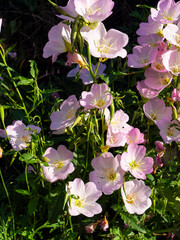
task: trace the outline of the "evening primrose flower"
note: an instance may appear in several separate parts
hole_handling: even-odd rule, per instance
[[[50,117],[50,118],[52,122],[50,126],[51,131],[52,130],[56,130],[52,133],[56,134],[60,134],[64,133],[65,129],[73,124],[76,118],[76,112],[79,107],[79,103],[75,95],[71,95],[62,103],[60,107],[60,111],[53,112]]]
[[[145,183],[141,180],[134,179],[133,181],[129,181],[124,183],[124,184],[121,188],[121,192],[123,200],[125,204],[126,210],[131,214],[136,214],[140,215],[142,214],[151,206],[152,202],[150,198],[149,198],[151,194],[151,190],[147,185],[146,187]]]
[[[93,84],[91,87],[91,88],[90,92],[83,91],[82,94],[82,98],[80,101],[80,105],[88,109],[93,109],[95,108],[102,109],[106,108],[111,105],[113,98],[109,91],[109,87],[104,83],[100,84]]]
[[[43,50],[43,57],[46,58],[52,56],[52,62],[55,62],[57,58],[58,55],[62,53],[71,51],[71,38],[70,40],[71,33],[71,27],[61,22],[57,25],[53,26],[50,30],[48,34],[49,41],[46,44]]]
[[[146,66],[153,62],[155,62],[154,61],[156,57],[158,52],[158,48],[157,47],[153,48],[151,48],[151,46],[147,44],[145,44],[141,46],[135,46],[133,49],[133,54],[129,54],[127,55],[128,59],[128,66],[130,67],[137,68],[141,68]]]
[[[111,11],[114,6],[114,2],[111,0],[90,0],[92,1],[86,0],[81,1],[77,0],[74,0],[75,10],[77,13],[85,19],[85,21],[92,23],[95,22],[100,22],[104,20],[113,13]]]
[[[72,173],[75,169],[73,164],[71,161],[73,158],[73,153],[67,149],[64,145],[60,145],[57,150],[51,147],[46,150],[43,156],[46,160],[48,164],[48,166],[46,166],[42,165],[43,170],[43,174],[47,180],[47,181],[52,182],[54,182],[58,180],[62,180],[66,179],[68,174]]]
[[[26,126],[22,121],[18,120],[16,121],[14,121],[12,125],[7,126],[6,130],[7,132],[7,134],[10,139],[10,143],[12,146],[14,150],[19,151],[23,150],[24,148],[28,147],[28,146],[31,141],[31,134],[35,134],[40,132],[41,130],[41,128],[33,125],[30,125]]]
[[[134,143],[132,143],[128,146],[127,151],[128,152],[123,152],[121,159],[121,167],[124,171],[128,171],[136,178],[142,179],[146,179],[146,174],[150,174],[153,170],[153,159],[150,157],[144,157],[146,153],[146,149],[145,147],[140,145],[140,146]]]
[[[149,102],[148,102],[143,105],[143,109],[146,116],[147,117],[153,121],[158,127],[163,126],[165,121],[170,121],[172,118],[172,108],[170,107],[166,107],[165,103],[163,99],[160,99],[157,97],[154,98],[149,100]]]
[[[157,9],[151,8],[151,16],[153,20],[160,23],[165,24],[171,23],[177,20],[178,20],[180,13],[180,4],[178,1],[176,4],[174,0],[161,0],[158,2]]]
[[[162,55],[162,61],[164,65],[168,72],[169,70],[173,75],[178,76],[180,73],[180,52],[175,49],[176,50],[169,50],[163,54]]]
[[[96,203],[96,202],[102,194],[101,191],[97,190],[96,186],[93,182],[89,182],[85,184],[84,183],[81,179],[77,178],[73,180],[75,181],[70,181],[68,184],[67,189],[66,189],[71,200],[69,204],[69,214],[73,216],[78,216],[76,215],[82,214],[88,217],[92,217],[96,214],[99,214],[102,210],[100,204]]]
[[[140,132],[141,131],[137,128],[132,128],[128,133],[126,136],[127,142],[127,144],[135,143],[137,144],[144,143],[145,139],[144,138],[144,134]]]
[[[88,42],[91,55],[98,58],[108,58],[112,59],[118,57],[118,56],[124,58],[125,58],[127,54],[126,49],[122,48],[126,46],[128,42],[128,38],[127,34],[121,32],[115,29],[111,29],[107,32],[102,22],[99,22],[97,26],[94,30],[92,30],[87,26],[82,27],[80,31],[83,38]]]
[[[96,185],[98,190],[102,191],[104,194],[108,195],[112,194],[115,190],[119,189],[123,183],[123,178],[124,172],[121,167],[120,164],[121,158],[120,154],[115,157],[109,152],[106,153],[103,153],[100,157],[94,158],[91,163],[91,164],[94,169],[94,171],[90,172],[90,181],[94,182]]]
[[[179,49],[180,45],[180,21],[177,25],[173,24],[169,24],[164,28],[163,33],[164,37],[168,40],[168,42],[178,47]]]
[[[171,83],[172,79],[172,74],[168,72],[160,72],[156,71],[152,68],[151,67],[147,69],[146,68],[145,74],[144,72],[146,79],[145,78],[144,82],[147,86],[148,87],[153,89],[157,89],[161,90],[168,86]]]

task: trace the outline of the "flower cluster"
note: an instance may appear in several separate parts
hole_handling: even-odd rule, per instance
[[[125,58],[127,53],[124,48],[128,42],[128,35],[115,29],[106,30],[102,21],[108,17],[112,12],[114,4],[111,0],[100,1],[96,0],[90,1],[83,1],[69,0],[66,7],[60,7],[62,13],[59,17],[66,20],[70,23],[61,22],[49,31],[49,40],[45,46],[43,55],[46,59],[51,56],[54,63],[58,55],[64,52],[68,52],[66,65],[77,64],[76,68],[72,70],[68,73],[68,77],[74,77],[79,71],[79,75],[85,85],[92,84],[89,91],[83,91],[79,100],[73,94],[61,104],[60,111],[53,112],[50,117],[52,122],[50,128],[54,134],[62,134],[70,130],[83,119],[84,123],[95,116],[96,128],[99,133],[99,125],[96,117],[100,116],[102,123],[102,138],[99,147],[103,152],[92,159],[91,164],[94,170],[89,173],[89,182],[85,184],[82,179],[76,178],[67,184],[66,190],[70,200],[68,206],[70,215],[75,216],[81,214],[90,217],[100,213],[102,210],[101,206],[96,202],[102,194],[109,195],[121,188],[123,198],[127,211],[132,214],[133,213],[141,214],[152,205],[149,197],[151,193],[150,188],[146,186],[143,181],[153,170],[153,166],[154,160],[150,157],[145,157],[146,151],[145,146],[139,145],[145,142],[144,135],[138,128],[128,125],[129,116],[121,109],[114,112],[110,112],[109,107],[113,105],[113,98],[110,87],[105,83],[96,83],[100,75],[104,75],[104,71],[106,66],[101,63],[109,59],[118,57]],[[57,151],[52,148],[48,148],[43,156],[49,166],[43,166],[43,173],[46,179],[51,182],[64,179],[75,170],[73,163],[73,153],[66,149],[66,147],[61,145]],[[147,44],[144,38],[139,41],[143,43],[142,46],[134,48],[133,55],[129,56],[129,66],[138,67],[142,67],[151,64],[158,60],[165,51],[166,45],[161,38],[154,37],[152,40],[158,42],[160,50]],[[169,79],[167,86],[172,79],[172,73],[158,73],[152,68],[151,72],[158,78],[161,85],[157,88],[162,90],[162,79]],[[114,157],[112,153],[108,152],[108,148],[121,147],[127,147],[127,151]],[[82,55],[82,43],[79,38],[87,43],[88,59]],[[125,183],[124,175],[127,172],[137,179]],[[99,222],[86,227],[88,232],[93,232]],[[98,59],[98,64],[92,65],[90,55]],[[104,144],[104,138],[106,138],[106,144]],[[102,226],[106,221],[101,222]],[[152,75],[148,71],[147,75]]]
[[[175,0],[160,0],[157,5],[157,9],[151,8],[151,13],[148,18],[148,23],[141,23],[137,33],[139,36],[137,41],[140,45],[133,47],[133,54],[128,54],[128,64],[130,67],[137,68],[145,67],[145,79],[137,83],[137,88],[143,97],[149,99],[149,102],[145,103],[143,107],[145,115],[155,123],[159,128],[161,137],[165,143],[169,143],[173,141],[179,142],[180,133],[179,128],[179,119],[177,105],[179,101],[180,92],[179,91],[180,85],[179,87],[180,61],[180,24],[179,20],[180,10],[180,2],[175,3]],[[167,98],[163,97],[163,98],[160,97],[162,92],[165,88],[169,88],[172,93],[172,95]],[[166,103],[171,106],[166,106]]]
[[[152,8],[147,23],[141,23],[137,32],[139,45],[133,48],[133,53],[127,55],[125,48],[128,42],[128,35],[114,28],[107,31],[102,21],[112,14],[114,4],[113,0],[95,0],[87,1],[69,0],[65,7],[57,7],[61,13],[58,17],[64,20],[49,30],[47,42],[43,50],[43,58],[52,57],[53,64],[61,53],[67,53],[67,59],[65,66],[77,65],[70,70],[67,77],[80,78],[83,83],[79,98],[73,93],[61,102],[58,91],[52,94],[53,100],[57,102],[47,116],[49,125],[45,130],[33,125],[26,125],[20,120],[16,121],[0,130],[0,136],[8,140],[14,151],[23,151],[19,154],[22,158],[25,151],[32,162],[38,165],[37,169],[29,165],[25,173],[34,172],[41,180],[43,185],[54,186],[63,186],[64,202],[63,210],[67,207],[67,218],[71,219],[71,216],[83,215],[90,218],[98,214],[103,213],[96,220],[85,227],[86,232],[93,233],[98,225],[105,232],[109,226],[108,215],[100,204],[102,198],[118,193],[118,205],[120,193],[122,197],[123,210],[131,214],[143,214],[152,204],[151,197],[151,188],[146,185],[147,174],[156,173],[158,168],[163,166],[162,158],[165,150],[164,143],[168,144],[174,141],[180,144],[180,87],[179,83],[180,65],[180,3],[173,0],[160,0],[156,9]],[[155,146],[152,153],[146,143],[146,132],[136,125],[125,107],[119,108],[119,104],[110,79],[106,76],[108,67],[103,63],[109,59],[124,58],[128,57],[128,66],[134,68],[144,68],[145,79],[137,83],[137,88],[142,97],[144,114],[148,119],[148,128],[153,122],[158,127],[163,141],[155,141]],[[48,131],[50,141],[45,142],[41,135],[44,131]],[[36,141],[40,145],[39,156],[35,158]],[[35,124],[36,117],[32,118],[27,114],[27,122]],[[0,159],[4,153],[0,146]],[[26,174],[27,187],[29,192],[28,178]],[[121,72],[121,74],[128,75],[129,73]],[[79,157],[82,152],[83,160]],[[28,158],[26,166],[30,163]]]

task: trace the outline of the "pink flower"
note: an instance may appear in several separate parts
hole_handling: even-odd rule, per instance
[[[73,21],[75,20],[73,19],[74,17],[75,19],[76,18],[78,14],[77,13],[75,10],[74,0],[69,0],[66,6],[64,7],[61,6],[59,7],[69,15],[73,17],[73,18],[72,18],[68,16],[64,15],[56,15],[59,17],[66,20]]]
[[[139,35],[144,35],[157,34],[161,33],[163,28],[163,24],[155,21],[152,19],[151,14],[148,18],[148,23],[140,23],[140,25],[139,29],[135,32]]]
[[[94,232],[96,228],[99,223],[99,221],[95,222],[97,223],[92,223],[86,226],[85,227],[86,232],[89,233],[93,233]]]
[[[76,53],[77,52],[69,53],[68,51],[67,58],[67,63],[66,61],[65,65],[72,66],[70,65],[76,63],[80,66],[78,67],[86,67],[87,65],[87,64],[83,59],[80,54]]]
[[[132,127],[128,124],[127,123],[129,119],[129,117],[126,113],[125,114],[123,110],[119,110],[115,112],[111,120],[110,125],[112,127],[112,131],[115,133],[120,132],[120,131],[124,133],[128,133],[131,129]]]
[[[163,51],[158,51],[158,53],[153,63],[151,64],[151,68],[152,68],[156,71],[162,72],[166,72],[167,70],[164,65],[162,59],[162,54],[165,52]]]
[[[158,154],[158,156],[162,157],[164,154],[165,148],[163,144],[165,144],[163,142],[159,141],[155,141],[155,146],[156,146],[155,150]]]
[[[41,130],[41,128],[33,125],[30,125],[26,126],[22,121],[16,120],[18,121],[14,121],[12,125],[7,126],[6,130],[8,135],[10,139],[10,143],[15,151],[20,151],[29,146],[29,142],[31,142],[31,134],[35,134],[40,132]]]
[[[162,60],[164,65],[166,69],[176,76],[178,76],[180,73],[180,52],[176,50],[170,50],[166,52],[167,53],[162,54]]]
[[[50,118],[52,122],[50,126],[51,131],[52,130],[57,130],[52,133],[56,134],[60,134],[64,133],[65,129],[73,124],[76,118],[76,112],[79,107],[79,104],[77,100],[75,95],[71,95],[62,103],[60,107],[60,111],[53,112],[50,117]]]
[[[172,74],[168,72],[160,72],[156,71],[152,68],[148,68],[145,72],[146,79],[144,81],[145,85],[148,85],[146,86],[153,89],[162,90],[171,83],[172,79]]]
[[[107,85],[108,84],[103,83],[101,84],[93,84],[91,87],[91,88],[90,92],[83,91],[82,94],[82,98],[80,101],[81,106],[82,106],[88,109],[95,109],[93,108],[103,109],[111,105],[113,99],[111,93],[110,95],[109,89]]]
[[[178,18],[180,14],[180,4],[178,1],[176,4],[174,0],[160,0],[158,3],[157,10],[153,8],[151,8],[151,15],[152,19],[158,22],[165,24],[172,23],[174,21],[178,20]]]
[[[75,216],[82,214],[88,217],[92,217],[96,214],[99,214],[102,210],[101,206],[97,203],[96,202],[102,194],[101,191],[97,190],[96,186],[93,182],[89,182],[85,184],[84,183],[81,179],[77,178],[73,181],[70,181],[67,187],[67,189],[69,197],[71,197],[71,204],[69,204],[69,211],[70,215]]]
[[[158,154],[155,159],[154,166],[155,169],[159,168],[157,167],[162,167],[163,165],[163,163],[160,156]]]
[[[172,120],[174,121],[164,121],[163,124],[159,127],[160,131],[160,134],[163,139],[164,142],[168,144],[172,142],[173,141],[178,141],[176,142],[180,143],[180,125],[178,121],[176,120]]]
[[[109,124],[108,128],[106,140],[106,146],[110,148],[115,147],[125,146],[127,140],[126,137],[126,133],[122,131],[117,131],[115,132],[111,124],[110,126]]]
[[[124,189],[122,185],[121,190],[121,192],[123,200],[125,204],[126,210],[131,214],[136,214],[140,215],[144,213],[151,205],[152,203],[150,198],[149,197],[151,194],[151,189],[147,186],[146,186],[142,180],[140,180],[134,179],[136,180],[125,182],[124,185]]]
[[[168,40],[168,42],[178,47],[180,47],[180,21],[177,25],[173,24],[169,24],[164,28],[163,33],[164,37]],[[180,4],[179,5],[180,7]]]
[[[107,231],[107,230],[109,227],[108,221],[107,220],[106,215],[105,215],[103,220],[100,221],[100,225],[103,230],[103,231]]]
[[[136,144],[132,143],[128,146],[127,151],[128,152],[123,152],[121,159],[121,166],[124,171],[130,171],[130,172],[135,178],[146,179],[146,174],[148,174],[152,172],[153,170],[153,159],[150,157],[144,157],[146,153],[146,149],[144,146],[140,146]]]
[[[157,97],[159,93],[160,93],[163,88],[157,89],[148,87],[145,82],[147,80],[143,80],[139,82],[138,80],[137,86],[136,86],[141,95],[145,98],[149,98],[149,99]]]
[[[166,107],[165,104],[164,100],[157,97],[156,98],[150,99],[149,102],[148,102],[143,105],[143,109],[146,116],[147,117],[153,121],[159,127],[164,124],[164,121],[170,121],[172,118],[172,108],[170,107]]]
[[[104,20],[113,13],[111,11],[114,6],[114,2],[111,0],[101,0],[103,1],[95,0],[90,0],[92,1],[86,0],[82,1],[76,0],[74,0],[75,9],[77,13],[85,19],[85,21],[91,22],[100,22]]]
[[[138,144],[143,143],[144,143],[145,139],[144,138],[144,134],[140,132],[141,131],[137,128],[132,128],[128,133],[126,136],[126,138],[127,144],[134,143]]]
[[[133,54],[129,54],[127,55],[128,59],[128,66],[131,67],[136,68],[140,68],[144,67],[148,65],[154,61],[156,57],[158,52],[158,48],[157,47],[153,48],[150,47],[152,46],[145,44],[141,46],[135,46],[133,49]]]
[[[47,181],[52,182],[54,182],[58,180],[62,180],[66,179],[68,174],[72,173],[75,169],[73,164],[71,161],[73,158],[73,153],[67,149],[64,145],[60,145],[57,150],[51,147],[46,150],[43,156],[46,160],[49,166],[48,167],[43,165],[42,166],[43,170],[43,174],[47,180]]]
[[[128,41],[128,37],[126,34],[119,31],[115,29],[111,29],[107,32],[103,24],[104,23],[99,22],[97,26],[94,30],[92,30],[87,26],[82,27],[80,32],[81,32],[82,37],[88,42],[91,55],[98,58],[115,58],[119,56],[120,57],[125,58],[127,54],[126,50],[122,47],[124,47],[127,45]]]
[[[143,35],[137,38],[137,41],[139,45],[147,44],[151,46],[151,48],[157,47],[157,43],[162,41],[163,38],[159,36],[157,35],[159,34],[151,34],[149,35]]]
[[[90,181],[94,182],[96,185],[98,190],[102,191],[104,194],[108,195],[112,194],[115,190],[119,189],[123,183],[124,179],[123,180],[124,171],[122,170],[120,165],[121,157],[122,156],[118,155],[114,158],[114,156],[109,152],[105,153],[103,153],[100,157],[94,158],[91,163],[91,164],[94,169],[94,171],[90,172]]]
[[[57,58],[58,55],[64,52],[71,51],[71,39],[70,41],[71,30],[70,26],[66,25],[61,22],[57,25],[53,26],[50,30],[48,34],[49,41],[46,44],[43,50],[43,57],[46,58],[52,56],[52,62],[55,62]]]
[[[175,88],[174,87],[171,97],[173,100],[173,101],[178,102],[180,102],[180,92]]]

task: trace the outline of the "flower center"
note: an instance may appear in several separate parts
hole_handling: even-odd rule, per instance
[[[115,180],[117,175],[115,171],[111,169],[106,173],[105,174],[108,180],[113,181]]]
[[[63,166],[63,161],[59,160],[56,160],[52,165],[57,169],[61,169]]]
[[[171,17],[175,14],[173,12],[172,16],[168,11],[167,13],[165,12],[161,13],[161,14],[164,19],[172,21],[174,19]]]
[[[69,109],[65,115],[65,117],[63,117],[67,120],[70,119],[74,117],[75,113],[74,107],[70,109]]]
[[[169,136],[173,136],[174,134],[174,128],[173,127],[169,127],[167,131],[167,135]]]
[[[101,53],[109,53],[111,52],[113,43],[109,43],[111,42],[109,41],[104,38],[103,37],[101,41],[97,40],[96,40],[95,44],[97,48],[97,51]]]
[[[170,68],[173,73],[179,73],[180,71],[180,65],[176,65],[171,67]]]
[[[126,202],[130,204],[133,204],[137,197],[135,193],[131,194],[128,194],[126,197]]]
[[[162,85],[167,85],[169,83],[170,79],[167,77],[168,78],[163,78],[161,81]]]
[[[156,113],[154,113],[150,115],[153,121],[156,121],[157,120],[157,116]]]
[[[139,167],[139,165],[135,160],[131,160],[133,161],[129,162],[129,165],[131,169],[134,169]]]
[[[175,38],[178,45],[180,45],[180,35],[178,34],[176,34]]]
[[[29,142],[31,140],[31,136],[28,134],[29,135],[22,136],[21,135],[20,140],[24,142]]]
[[[88,15],[92,15],[101,11],[101,8],[98,8],[97,5],[94,5],[92,8],[92,6],[88,8],[86,8],[87,13]]]
[[[142,58],[142,56],[139,60],[140,64],[145,64],[149,63],[149,62],[148,58],[144,57],[146,58]]]
[[[163,70],[164,68],[164,67],[163,63],[159,62],[155,62],[155,64],[154,65],[157,70]]]
[[[84,200],[82,199],[77,199],[75,202],[75,206],[80,207],[82,207],[84,202]]]
[[[105,100],[104,102],[101,98],[99,101],[98,100],[96,104],[98,107],[102,107],[105,103]]]

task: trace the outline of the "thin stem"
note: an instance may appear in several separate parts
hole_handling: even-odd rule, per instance
[[[16,240],[15,229],[15,224],[14,215],[11,203],[8,191],[5,184],[1,170],[0,168],[0,174],[4,189],[6,193],[6,195],[8,199],[9,204],[11,211],[12,218],[13,222],[13,234],[14,240]]]
[[[98,63],[94,73],[94,77],[96,77],[99,67],[100,63],[100,61],[98,61]]]
[[[28,182],[27,169],[27,165],[26,163],[25,170],[25,177],[28,190],[30,193],[29,180]]]
[[[102,135],[101,133],[102,144],[104,147],[104,134],[105,130],[104,117],[104,108],[101,112],[102,128]]]
[[[87,42],[87,47],[88,59],[89,69],[91,76],[95,83],[95,77],[92,69],[91,58],[89,47],[89,45]]]
[[[14,86],[21,101],[23,106],[23,108],[25,112],[28,119],[29,121],[29,117],[25,104],[21,94],[15,82],[12,77],[11,73],[8,67],[5,57],[4,49],[3,48],[1,44],[0,46],[2,51],[0,51],[0,54],[2,58],[3,62],[6,67],[6,69],[11,80]]]
[[[73,227],[71,219],[71,215],[69,215],[69,221],[71,229],[72,234],[73,232]]]

